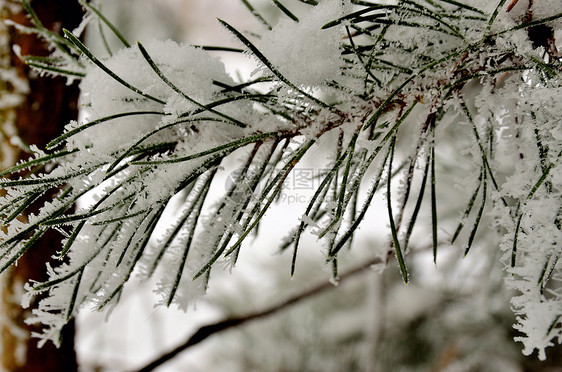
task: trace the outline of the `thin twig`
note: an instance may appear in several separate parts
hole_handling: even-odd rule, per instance
[[[249,321],[269,316],[308,298],[335,287],[331,281],[326,281],[300,293],[266,309],[241,316],[235,316],[200,328],[182,344],[167,352],[137,371],[142,372],[151,371],[170,360],[187,349],[203,341],[209,337],[215,334],[240,325]],[[339,282],[358,274],[368,272],[369,267],[383,262],[383,260],[377,257],[370,260],[340,275]]]

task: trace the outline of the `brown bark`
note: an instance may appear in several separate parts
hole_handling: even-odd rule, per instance
[[[59,350],[49,342],[42,349],[37,349],[37,340],[30,337],[32,331],[39,331],[38,327],[25,324],[24,320],[30,313],[23,311],[19,303],[24,283],[31,279],[42,281],[47,280],[45,264],[60,246],[60,236],[52,232],[46,234],[28,253],[18,260],[18,264],[3,274],[2,283],[3,322],[0,341],[1,365],[5,370],[21,372],[77,371],[77,366],[74,345],[74,326],[70,323],[63,332],[63,341]],[[32,72],[12,53],[10,59],[12,67],[17,70],[19,76],[28,82],[29,90],[19,105],[8,109],[0,118],[6,123],[5,119],[11,116],[18,136],[26,143],[41,146],[61,132],[64,125],[77,117],[77,108],[78,88],[76,84],[68,86],[65,79],[39,78]],[[30,3],[47,29],[58,32],[63,28],[74,29],[81,21],[82,11],[76,0],[38,0]],[[12,28],[7,33],[8,40],[7,45],[19,45],[22,55],[44,56],[49,54],[45,44],[34,35],[22,35]],[[30,24],[24,11],[16,11],[8,6],[2,9],[2,19],[8,18],[20,24]],[[2,164],[6,163],[8,145],[3,143]],[[16,158],[25,157],[25,153],[11,146]],[[6,83],[4,88],[8,90],[15,88]],[[7,134],[3,131],[2,141],[6,141]]]

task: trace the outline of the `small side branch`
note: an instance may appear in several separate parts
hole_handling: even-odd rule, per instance
[[[236,316],[211,324],[201,327],[190,337],[185,342],[173,349],[165,353],[137,371],[141,372],[146,372],[151,371],[165,363],[189,348],[203,341],[213,335],[253,320],[263,318],[274,314],[286,308],[325,291],[335,287],[330,281],[326,281],[300,293],[266,309],[241,316]],[[377,257],[370,260],[340,275],[340,282],[356,275],[368,272],[369,267],[383,262],[383,260]]]

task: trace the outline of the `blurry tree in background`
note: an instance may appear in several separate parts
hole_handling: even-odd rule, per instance
[[[153,344],[154,361],[142,370],[164,365],[174,370],[284,371],[428,371],[510,371],[555,370],[561,363],[562,318],[560,157],[562,153],[559,32],[562,24],[562,4],[543,0],[484,1],[404,0],[391,2],[323,0],[239,1],[250,22],[236,17],[219,21],[232,43],[224,47],[179,44],[149,39],[166,37],[147,16],[160,11],[153,3],[125,1],[83,3],[90,22],[87,46],[77,38],[82,31],[65,32],[65,39],[44,33],[38,16],[33,30],[55,44],[52,58],[23,57],[26,62],[44,72],[81,80],[83,120],[69,122],[64,134],[36,149],[27,163],[17,165],[0,184],[8,191],[0,206],[7,235],[0,244],[0,266],[6,269],[48,231],[56,230],[65,237],[46,279],[30,282],[24,300],[46,293],[35,314],[44,327],[42,341],[60,342],[60,329],[85,306],[121,309],[132,277],[140,277],[156,290],[155,303],[185,309],[210,288],[198,304],[225,320],[204,327],[167,354],[152,337],[138,337],[123,348],[139,352],[141,338]],[[216,52],[247,58],[252,74],[227,74]],[[209,337],[237,327],[222,337],[209,339],[203,356],[173,363],[169,360]],[[100,362],[95,350],[99,345],[83,348],[97,368],[126,369],[146,362]],[[35,209],[42,194],[51,196],[24,224],[15,219],[21,211]],[[139,318],[127,313],[137,329],[160,310]],[[177,37],[181,27],[172,23],[171,37]],[[185,323],[182,317],[173,319],[171,329]],[[187,1],[190,15],[200,3]],[[201,9],[219,6],[207,0]],[[247,243],[256,231],[253,247]],[[116,351],[113,341],[105,349]]]
[[[25,35],[3,21],[8,20],[24,25],[31,26],[26,12],[18,1],[1,1],[0,8],[2,22],[0,26],[1,38],[2,78],[0,95],[1,107],[1,168],[6,169],[14,165],[18,159],[26,158],[32,153],[27,146],[32,143],[43,147],[49,139],[62,133],[65,123],[77,119],[78,84],[69,85],[64,78],[45,79],[38,76],[15,55],[14,49],[25,55],[46,56],[50,54],[48,42],[40,39],[35,34]],[[13,371],[73,371],[77,369],[74,347],[74,322],[69,323],[63,330],[64,340],[59,349],[51,344],[37,350],[37,341],[30,333],[42,331],[38,324],[26,325],[25,320],[30,314],[21,308],[21,296],[24,284],[30,280],[42,281],[48,278],[44,264],[56,251],[61,243],[60,235],[53,231],[44,235],[27,255],[19,260],[17,265],[10,268],[1,277],[2,299],[0,305],[2,313],[0,317],[1,333],[0,348],[2,369]],[[76,28],[81,21],[84,10],[73,0],[49,0],[34,3],[36,11],[46,28],[54,32],[60,32],[63,27]]]

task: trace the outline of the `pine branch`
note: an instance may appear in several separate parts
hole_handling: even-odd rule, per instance
[[[33,291],[52,292],[61,308],[40,305],[49,337],[87,301],[95,301],[102,306],[116,302],[136,265],[146,265],[149,277],[164,265],[161,287],[165,304],[183,300],[189,286],[207,287],[215,263],[225,260],[234,265],[247,237],[258,230],[263,217],[279,199],[293,170],[325,142],[330,143],[330,160],[318,157],[325,170],[295,229],[281,247],[293,246],[290,275],[295,271],[302,237],[308,232],[318,235],[335,280],[338,275],[338,252],[349,246],[376,197],[384,192],[393,248],[385,258],[396,259],[404,282],[409,281],[406,263],[409,243],[420,226],[430,231],[434,263],[451,215],[460,215],[450,241],[463,245],[465,254],[481,243],[480,234],[495,232],[483,223],[489,211],[495,219],[497,232],[505,233],[499,248],[508,259],[508,283],[523,293],[514,308],[524,332],[527,351],[537,346],[544,354],[544,346],[533,344],[533,340],[558,337],[560,314],[551,313],[548,335],[531,336],[540,317],[533,304],[539,300],[558,310],[562,297],[558,292],[545,294],[559,272],[559,242],[553,240],[560,229],[560,211],[551,206],[560,204],[560,191],[555,178],[560,159],[558,128],[561,63],[554,38],[562,13],[537,18],[530,12],[522,19],[511,18],[515,3],[498,0],[486,11],[457,0],[400,0],[393,4],[354,0],[352,9],[336,2],[301,0],[311,14],[289,10],[282,0],[272,2],[286,18],[275,28],[246,0],[240,1],[267,29],[258,45],[250,35],[223,21],[218,22],[238,40],[244,49],[156,42],[131,46],[99,9],[86,2],[82,4],[119,38],[126,48],[106,59],[99,58],[71,32],[65,30],[66,39],[45,29],[27,1],[23,2],[34,26],[22,29],[50,40],[56,50],[50,58],[24,57],[29,65],[44,72],[82,79],[85,108],[93,116],[83,123],[71,122],[66,131],[29,159],[0,174],[0,187],[7,189],[0,208],[0,220],[6,235],[0,243],[0,270],[9,268],[48,229],[59,229],[66,238],[59,255],[66,259],[50,272],[50,280],[33,284]],[[257,76],[237,82],[224,72],[224,66],[205,51],[218,50],[250,54],[258,65]],[[241,177],[212,204],[209,195],[219,168],[245,149]],[[181,214],[153,249],[147,244],[167,205],[182,195]],[[465,182],[460,205],[446,201],[451,188],[445,181],[451,175]],[[251,319],[251,315],[204,328],[193,342]],[[95,202],[78,212],[69,208],[83,196],[95,197]],[[65,189],[42,205],[37,204],[57,186]],[[515,132],[517,152],[504,133]],[[211,223],[202,223],[200,216],[210,211]],[[30,220],[22,223],[19,216],[33,210]],[[403,216],[409,214],[408,228],[402,228]],[[425,200],[429,217],[421,218]],[[409,198],[413,189],[418,189],[417,199]]]

